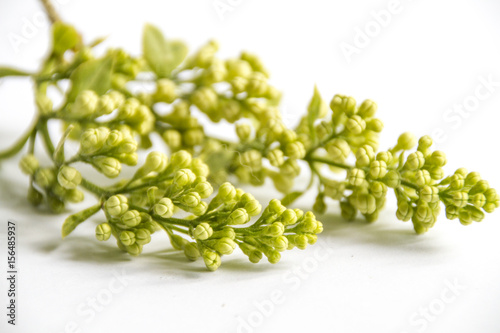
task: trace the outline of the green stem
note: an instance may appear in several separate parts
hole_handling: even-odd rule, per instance
[[[332,166],[348,170],[352,169],[353,167],[348,165],[332,161],[326,158],[313,156],[309,156],[311,157],[306,157],[305,160],[309,163],[317,162],[327,164],[331,166]]]
[[[109,192],[104,189],[92,183],[84,178],[83,177],[80,185],[86,189],[87,190],[99,196],[109,196]]]
[[[22,137],[18,139],[14,145],[6,150],[0,152],[0,160],[8,158],[13,156],[19,152],[25,145],[29,139],[33,135],[35,134],[37,130],[38,118],[37,116],[34,121],[31,127]]]
[[[53,157],[55,150],[55,149],[49,134],[47,124],[47,120],[45,120],[38,123],[38,129],[39,131],[42,135],[43,141],[48,153],[51,158]]]

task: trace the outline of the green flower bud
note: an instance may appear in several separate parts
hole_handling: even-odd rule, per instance
[[[225,227],[221,230],[217,231],[212,234],[211,238],[214,239],[222,238],[226,237],[234,240],[236,236],[236,234],[233,228],[229,227]]]
[[[168,198],[162,198],[157,204],[153,206],[153,210],[155,214],[165,218],[173,217],[171,216],[174,215],[174,205],[170,199]]]
[[[80,150],[82,154],[86,155],[90,155],[100,150],[104,145],[110,132],[109,128],[103,127],[95,128],[85,130],[82,134],[80,141]]]
[[[388,187],[395,188],[399,186],[401,181],[401,178],[400,173],[394,170],[390,170],[382,180]]]
[[[301,170],[299,165],[297,161],[294,159],[287,159],[280,167],[280,173],[288,179],[293,178],[299,175]]]
[[[37,190],[31,185],[30,184],[28,191],[27,198],[30,203],[34,206],[36,206],[40,205],[43,199],[43,194]]]
[[[323,214],[325,213],[327,208],[326,204],[324,200],[324,193],[319,193],[316,197],[315,201],[313,205],[313,210],[319,214]]]
[[[350,154],[351,150],[349,145],[345,140],[341,139],[332,139],[326,144],[325,149],[327,150],[328,154],[333,160],[341,162],[345,161]]]
[[[250,76],[252,72],[252,68],[248,62],[240,59],[231,59],[226,61],[226,65],[228,72],[229,77],[237,77],[246,78]]]
[[[356,186],[360,186],[364,183],[365,179],[365,173],[362,169],[354,168],[352,169],[351,169],[348,175],[348,180],[351,185]]]
[[[250,262],[254,263],[258,263],[262,258],[262,253],[253,246],[249,244],[245,243],[240,243],[239,246],[243,253],[248,256]]]
[[[39,167],[39,163],[36,157],[32,154],[27,154],[20,160],[19,165],[20,168],[23,173],[29,175],[33,175],[35,172]]]
[[[282,236],[285,230],[284,224],[280,222],[276,222],[268,226],[264,227],[260,233],[261,235],[269,237],[277,237]]]
[[[252,132],[252,128],[251,128],[250,124],[246,123],[239,123],[235,125],[236,131],[236,133],[239,139],[243,142],[245,142],[249,140],[251,136]]]
[[[271,150],[267,155],[266,157],[267,157],[271,165],[277,167],[281,166],[284,162],[284,154],[282,150],[276,148],[276,149]]]
[[[145,172],[146,175],[150,172],[155,172],[159,173],[165,170],[168,164],[168,157],[163,153],[155,151],[151,152],[147,155],[146,160],[142,168]]]
[[[131,137],[125,137],[122,141],[118,146],[116,151],[120,154],[128,154],[133,153],[137,151],[138,145],[136,141]]]
[[[171,103],[177,98],[176,85],[172,80],[167,79],[163,78],[164,79],[159,79],[157,82],[157,87],[156,91],[153,95],[154,100],[160,102]]]
[[[211,196],[213,192],[213,188],[208,181],[204,181],[199,183],[195,186],[195,190],[200,196],[200,197],[204,199],[210,197],[210,194]]]
[[[386,195],[387,191],[387,186],[383,183],[379,181],[375,181],[370,184],[370,192],[374,197],[378,199],[383,197]]]
[[[102,223],[97,226],[95,231],[97,240],[101,241],[105,241],[109,239],[111,235],[111,228],[109,224],[107,223]]]
[[[471,213],[467,210],[460,210],[458,214],[458,217],[461,224],[465,226],[469,225],[473,223],[473,221]]]
[[[204,262],[206,266],[210,271],[214,271],[218,269],[221,264],[221,259],[219,255],[215,252],[205,251],[202,255]]]
[[[436,166],[441,167],[445,165],[447,161],[446,156],[443,151],[434,151],[430,157],[429,156],[428,162],[432,165]]]
[[[473,195],[479,193],[483,193],[490,188],[489,185],[489,183],[485,180],[480,180],[470,189],[469,194],[469,195]]]
[[[468,195],[466,192],[456,192],[452,194],[453,205],[454,205],[460,208],[464,207],[467,205],[469,196]]]
[[[311,212],[308,212],[304,219],[298,224],[297,229],[297,230],[301,232],[310,233],[315,232],[318,227],[318,222],[315,217]]]
[[[232,79],[230,83],[235,94],[238,94],[245,91],[248,81],[246,78],[240,77],[236,77]]]
[[[249,215],[246,210],[242,208],[238,208],[231,213],[227,219],[227,224],[230,225],[238,225],[247,223],[250,219]]]
[[[439,180],[443,178],[444,176],[444,170],[440,167],[432,167],[428,169],[428,170],[432,179],[435,180]]]
[[[272,264],[275,264],[279,262],[281,258],[281,254],[276,250],[270,250],[265,252],[265,254],[268,259],[268,262]]]
[[[92,161],[97,170],[101,172],[106,176],[110,178],[114,178],[118,176],[120,174],[121,170],[121,163],[116,159],[112,157],[98,156],[99,157],[95,157]]]
[[[185,206],[192,208],[194,208],[199,205],[200,201],[201,203],[201,198],[199,194],[196,192],[192,192],[184,195],[180,198],[180,203]]]
[[[356,208],[363,214],[370,214],[374,213],[377,207],[375,198],[373,195],[366,193],[359,193],[356,197],[355,204]]]
[[[415,175],[415,180],[416,184],[420,187],[422,187],[427,184],[430,184],[432,180],[432,179],[429,172],[426,170],[418,170]]]
[[[370,176],[375,179],[383,178],[387,173],[387,164],[383,161],[372,161],[370,165]]]
[[[371,100],[366,100],[359,106],[358,111],[358,115],[364,119],[371,118],[374,116],[378,108],[376,103]]]
[[[363,132],[366,128],[366,123],[364,119],[357,115],[354,115],[348,119],[345,125],[347,130],[352,133],[352,134],[357,135]]]
[[[392,160],[393,156],[392,155],[389,151],[382,151],[384,152],[379,152],[376,156],[376,160],[386,162],[384,163],[389,164]]]
[[[34,175],[34,180],[36,184],[43,188],[47,188],[51,187],[54,184],[55,180],[54,170],[47,168],[41,168],[36,171]]]
[[[280,236],[272,239],[272,245],[277,251],[281,252],[285,251],[288,247],[288,239],[284,236]]]
[[[219,239],[218,239],[213,247],[216,251],[222,255],[229,255],[233,252],[237,245],[231,238],[224,237]]]
[[[241,158],[240,163],[244,166],[249,168],[254,171],[259,171],[262,167],[262,156],[260,152],[256,150],[250,150],[241,154]]]
[[[196,243],[192,242],[190,242],[184,246],[184,253],[187,258],[192,261],[194,261],[198,259],[201,255],[197,246]]]
[[[184,142],[186,146],[190,146],[191,147],[199,145],[203,142],[204,138],[204,134],[203,130],[196,128],[192,129],[190,129],[185,132],[184,133],[182,137],[183,141]]]
[[[191,163],[191,167],[190,168],[196,176],[207,177],[209,173],[209,169],[208,165],[203,162],[200,158],[193,158]]]
[[[105,203],[105,208],[108,214],[112,216],[120,216],[125,213],[128,209],[129,208],[127,199],[124,195],[118,194],[120,195],[115,195],[110,197]]]
[[[99,96],[95,92],[91,90],[84,90],[77,96],[75,101],[71,108],[71,113],[79,116],[84,117],[91,115],[95,113],[98,105],[99,100]]]
[[[342,217],[347,220],[350,221],[354,220],[356,216],[357,212],[356,208],[348,202],[346,201],[341,201],[340,203],[341,213]]]
[[[354,98],[340,95],[335,95],[332,100],[330,104],[330,107],[333,112],[333,115],[336,116],[342,113],[349,114],[347,115],[353,114],[355,113],[356,107],[356,102]]]
[[[252,200],[250,201],[249,201],[245,204],[244,209],[248,212],[249,216],[255,216],[259,215],[262,209],[262,205],[256,200]]]
[[[200,203],[195,207],[190,209],[190,210],[194,215],[199,216],[204,215],[208,207],[208,205],[206,202],[200,201]]]
[[[417,142],[417,139],[412,133],[406,132],[399,136],[398,141],[396,147],[403,150],[409,150],[413,148]]]
[[[151,234],[149,230],[142,228],[140,229],[138,229],[135,233],[136,243],[141,245],[145,245],[149,243],[151,240]]]
[[[57,176],[58,183],[63,187],[67,189],[73,189],[75,188],[81,183],[82,177],[79,171],[72,167],[66,166],[62,166],[59,171],[58,175]]]
[[[96,115],[98,116],[111,114],[115,109],[116,107],[115,102],[111,96],[107,95],[104,95],[99,98],[96,108]]]
[[[465,184],[464,178],[462,175],[458,174],[454,174],[454,175],[450,177],[450,181],[449,188],[453,190],[458,190],[463,188]]]
[[[201,87],[195,91],[192,95],[191,99],[193,104],[201,111],[205,113],[209,113],[217,107],[218,99],[217,93],[211,88],[207,87]]]
[[[180,169],[175,173],[174,177],[173,182],[180,187],[185,187],[191,185],[195,181],[196,177],[196,175],[189,169]]]
[[[182,250],[188,243],[189,245],[189,241],[178,235],[174,234],[169,234],[169,237],[172,247],[177,250]]]
[[[481,192],[470,197],[469,200],[476,208],[480,208],[484,206],[486,203],[486,197]]]
[[[424,166],[425,162],[425,158],[421,151],[417,151],[412,153],[408,156],[406,161],[405,166],[408,170],[416,170],[420,169]]]
[[[119,236],[119,238],[122,244],[126,246],[130,246],[132,245],[136,242],[135,233],[131,231],[122,231]]]
[[[438,202],[439,200],[439,190],[438,188],[433,186],[425,185],[420,191],[420,199],[428,203]]]
[[[398,203],[398,208],[396,214],[397,218],[400,220],[404,221],[408,221],[412,218],[413,214],[413,209],[411,205],[406,201],[402,201]]]
[[[433,218],[433,213],[431,208],[430,208],[428,204],[424,203],[419,203],[416,208],[415,213],[415,217],[420,221],[424,223],[431,223],[434,217]]]
[[[324,183],[324,192],[325,196],[327,196],[335,200],[337,200],[341,199],[344,195],[345,188],[345,184],[346,183],[333,180],[327,180],[325,179],[323,183]]]
[[[374,118],[367,121],[366,129],[374,132],[379,133],[383,130],[384,126],[383,122],[380,119]]]
[[[253,72],[255,73],[252,73],[248,81],[248,83],[246,89],[248,96],[253,97],[259,97],[264,96],[267,91],[268,87],[267,79],[266,76],[261,73],[257,72]]]
[[[167,145],[173,150],[177,149],[181,146],[182,142],[182,136],[179,131],[175,130],[166,130],[162,135],[162,137]]]
[[[138,211],[134,210],[129,210],[122,215],[120,221],[126,226],[130,228],[137,226],[141,221],[140,213]]]
[[[453,205],[448,205],[446,208],[446,215],[447,219],[451,219],[450,220],[458,218],[459,212],[459,208]]]
[[[481,179],[481,177],[479,173],[477,172],[472,172],[468,174],[467,174],[465,178],[465,186],[472,186],[478,183]]]
[[[372,147],[367,145],[365,145],[359,149],[356,153],[356,167],[360,168],[362,167],[366,167],[370,165],[371,161],[373,161],[375,157],[374,151]]]
[[[213,229],[212,228],[208,223],[204,222],[202,223],[201,223],[194,229],[193,233],[193,237],[196,239],[201,240],[205,240],[211,237],[213,233]]]
[[[300,249],[303,250],[307,248],[308,243],[308,239],[306,235],[298,234],[300,235],[292,235],[288,237],[289,243],[291,243],[296,246]]]
[[[234,198],[236,194],[236,190],[232,184],[227,182],[221,185],[218,191],[217,197],[224,203],[227,203],[234,199]]]
[[[286,155],[293,159],[301,159],[305,156],[306,152],[304,146],[301,142],[297,141],[295,141],[287,144],[285,149],[286,153]]]
[[[137,256],[142,253],[143,247],[143,246],[137,243],[134,243],[134,244],[127,246],[125,246],[126,251],[131,255],[133,256]]]
[[[480,222],[484,219],[485,215],[481,210],[475,207],[471,206],[467,206],[463,209],[467,211],[468,211],[470,215],[472,220],[476,222]]]
[[[107,137],[107,138],[104,145],[106,148],[111,149],[117,147],[122,143],[124,139],[124,135],[121,131],[117,130],[112,130]]]
[[[246,52],[242,52],[240,56],[242,60],[243,60],[249,63],[252,68],[253,71],[259,72],[266,76],[267,78],[269,75],[267,70],[266,70],[259,57],[253,54]]]
[[[191,164],[192,158],[190,154],[186,151],[182,150],[175,153],[171,156],[171,165],[175,167],[176,170],[186,168]]]
[[[66,190],[64,198],[67,201],[73,203],[78,203],[83,201],[84,200],[84,196],[83,192],[77,189],[69,189],[71,190]]]
[[[468,172],[469,171],[465,168],[460,168],[456,170],[454,174],[462,176],[462,178],[465,178],[467,176]]]
[[[433,142],[432,138],[430,136],[426,135],[420,138],[418,142],[418,150],[424,152],[429,148],[432,146]]]

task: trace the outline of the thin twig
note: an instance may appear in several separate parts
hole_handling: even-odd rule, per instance
[[[55,9],[53,5],[50,0],[40,0],[51,22],[54,23],[58,21],[61,21],[61,18]]]

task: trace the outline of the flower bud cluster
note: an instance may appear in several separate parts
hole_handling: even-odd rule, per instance
[[[36,157],[31,154],[26,154],[20,161],[20,167],[23,172],[31,177],[31,181],[30,188],[28,192],[28,199],[35,207],[42,203],[44,196],[50,210],[58,214],[63,211],[66,203],[77,203],[83,201],[84,195],[82,191],[77,188],[82,181],[82,177],[79,171],[72,167],[64,165],[59,168],[53,167],[41,167]]]

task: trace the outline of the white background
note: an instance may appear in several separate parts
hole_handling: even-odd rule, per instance
[[[305,251],[286,252],[278,265],[248,263],[242,254],[223,257],[223,265],[215,274],[205,271],[202,262],[188,263],[181,254],[171,251],[165,235],[156,236],[144,255],[135,259],[119,252],[112,243],[98,243],[94,238],[92,221],[83,225],[62,242],[59,229],[64,218],[32,208],[25,201],[27,180],[17,168],[17,158],[0,165],[1,268],[5,271],[5,234],[7,218],[17,220],[19,231],[19,270],[18,327],[6,327],[6,283],[3,272],[0,277],[0,332],[71,332],[72,321],[79,332],[395,332],[500,332],[500,251],[498,213],[487,216],[483,222],[466,227],[442,217],[428,234],[416,237],[410,225],[396,220],[392,200],[376,224],[342,222],[337,205],[332,203],[328,213],[320,218],[326,226],[318,244]],[[293,123],[305,109],[316,83],[327,101],[336,93],[352,95],[360,101],[368,97],[376,101],[385,126],[381,147],[390,147],[402,131],[411,131],[418,135],[433,134],[442,138],[436,147],[448,153],[448,173],[462,166],[478,171],[494,186],[500,187],[498,164],[500,88],[498,82],[466,117],[446,110],[473,100],[477,89],[486,93],[482,78],[500,82],[500,3],[496,1],[419,1],[401,0],[398,13],[391,15],[390,22],[370,37],[348,61],[341,49],[342,43],[354,44],[358,29],[373,28],[374,17],[370,13],[388,9],[390,1],[254,1],[221,0],[232,7],[220,17],[211,0],[187,1],[133,1],[61,0],[55,4],[62,17],[82,31],[86,41],[109,35],[107,46],[122,46],[136,55],[140,50],[141,28],[146,21],[158,25],[168,37],[184,39],[193,50],[212,37],[221,43],[221,57],[236,56],[243,48],[259,54],[272,73],[272,83],[284,92],[285,120]],[[41,8],[36,0],[2,0],[0,4],[0,64],[35,70],[48,47],[48,25],[37,27],[17,49],[10,41],[13,35],[23,36],[23,26],[41,16]],[[0,81],[0,148],[7,147],[26,127],[34,113],[29,81],[17,79]],[[263,202],[279,194],[269,190],[255,189],[255,193]],[[88,306],[96,296],[102,299],[98,311]],[[310,207],[313,198],[305,198],[296,204],[303,208]],[[428,320],[418,313],[432,307]],[[127,275],[121,284],[114,275]],[[450,288],[449,284],[459,284],[459,289]]]

